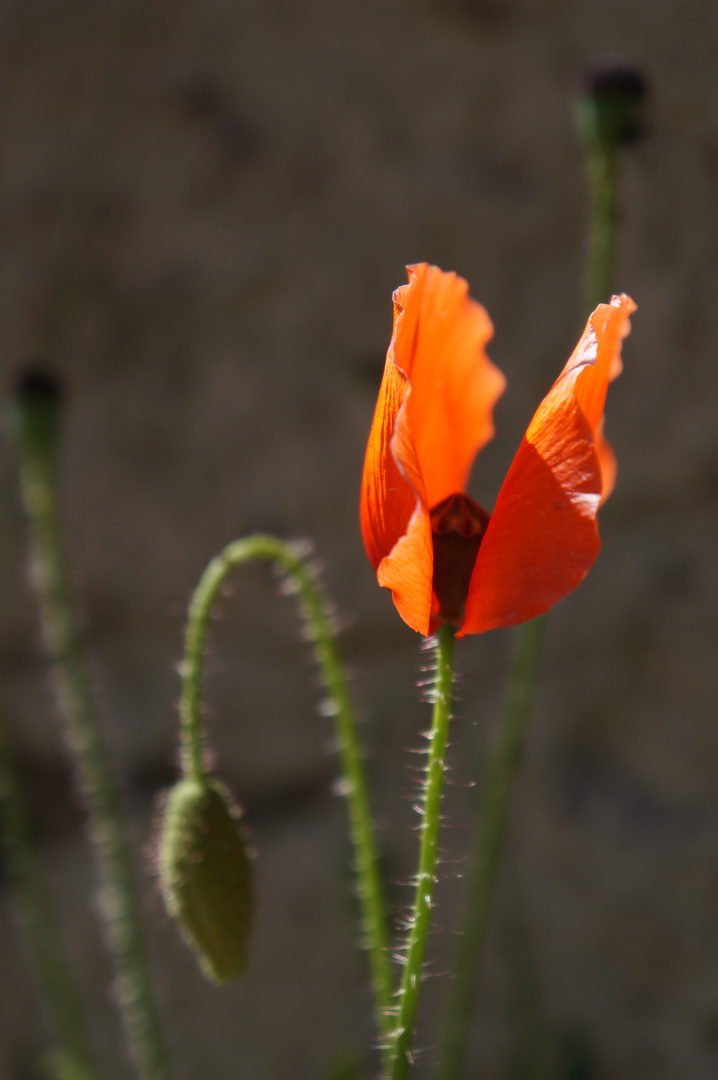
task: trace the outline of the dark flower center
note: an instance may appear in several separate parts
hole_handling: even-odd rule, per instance
[[[449,496],[430,510],[431,516],[434,559],[433,576],[433,589],[439,603],[438,622],[460,626],[463,621],[465,606],[471,579],[479,549],[491,516],[477,503],[466,494],[458,493]]]

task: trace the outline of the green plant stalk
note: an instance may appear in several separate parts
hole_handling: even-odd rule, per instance
[[[361,907],[364,944],[368,950],[379,1031],[384,1037],[392,1026],[392,987],[387,948],[386,917],[365,773],[348,688],[336,647],[326,601],[299,547],[266,535],[256,535],[229,544],[207,567],[192,598],[187,622],[183,668],[183,686],[180,707],[183,770],[186,776],[202,781],[205,777],[202,713],[202,686],[208,624],[213,606],[223,584],[235,568],[251,560],[270,561],[281,569],[298,593],[305,621],[322,674],[334,723],[344,779],[357,880],[357,891]]]
[[[449,1000],[440,1073],[442,1080],[461,1080],[469,1029],[480,978],[482,956],[490,907],[495,888],[505,835],[506,817],[538,673],[545,615],[518,627],[513,666],[510,674],[507,703],[500,717],[496,746],[487,770],[484,798],[480,799],[476,830],[479,840],[471,860],[461,943],[455,962],[455,978]],[[617,214],[617,146],[592,138],[586,151],[590,201],[585,309],[588,316],[600,302],[609,302],[614,263]]]
[[[587,154],[587,168],[590,202],[589,217],[587,271],[585,306],[587,316],[600,303],[608,303],[611,298],[610,294],[615,256],[615,245],[617,210],[616,205],[616,177],[617,149],[598,139],[592,141]]]
[[[102,912],[118,976],[119,1000],[130,1050],[142,1080],[170,1080],[171,1071],[150,983],[140,905],[119,795],[89,684],[79,634],[75,622],[68,577],[63,558],[52,454],[36,450],[32,441],[18,441],[22,495],[30,527],[32,579],[40,600],[43,631],[54,665],[60,710],[89,813],[90,834],[99,866],[102,888]]]
[[[570,1080],[560,1053],[560,1041],[546,1012],[537,960],[536,951],[520,873],[511,852],[507,852],[501,886],[502,910],[498,936],[506,971],[506,996],[512,1031],[508,1076],[513,1080]]]
[[[19,788],[4,726],[0,720],[0,820],[3,844],[20,916],[30,945],[35,967],[48,1008],[52,1028],[57,1047],[53,1057],[78,1080],[93,1080],[96,1076],[90,1044],[79,1000],[60,939],[51,903],[32,844],[25,806]]]
[[[519,763],[524,735],[530,712],[540,658],[545,615],[523,625],[517,633],[507,701],[502,713],[480,803],[475,846],[469,862],[463,929],[453,968],[455,979],[452,985],[442,1053],[442,1080],[457,1080],[461,1077],[466,1053],[467,1035],[478,989],[486,930],[504,842],[510,797]]]
[[[440,813],[442,792],[446,767],[445,760],[451,710],[455,635],[455,627],[444,624],[437,633],[435,695],[422,804],[419,809],[421,816],[421,837],[414,903],[410,915],[405,957],[396,1013],[396,1024],[387,1045],[385,1077],[389,1080],[404,1080],[412,1063],[411,1052],[414,1019],[421,985],[423,960],[430,925],[434,890],[436,881],[437,846],[441,817]]]

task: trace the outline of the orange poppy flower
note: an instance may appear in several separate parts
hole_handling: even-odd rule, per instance
[[[402,619],[425,636],[444,623],[454,623],[459,636],[521,623],[544,612],[577,586],[594,562],[600,546],[596,522],[597,509],[613,488],[616,460],[602,433],[607,384],[621,372],[621,342],[630,330],[629,317],[636,307],[628,295],[617,296],[594,311],[574,352],[533,417],[490,514],[464,492],[475,455],[493,436],[492,408],[505,387],[505,378],[484,353],[494,329],[483,307],[471,299],[464,279],[424,263],[408,267],[409,283],[394,292],[394,326],[366,454],[361,491],[361,525],[365,547],[380,584],[390,590]]]

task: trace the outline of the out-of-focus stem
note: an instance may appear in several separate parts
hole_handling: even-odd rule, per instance
[[[103,896],[102,911],[118,975],[120,1003],[131,1053],[143,1080],[170,1080],[171,1071],[149,978],[140,905],[119,795],[92,695],[74,615],[68,578],[63,557],[52,453],[43,439],[22,436],[17,439],[23,500],[30,527],[33,582],[40,600],[43,631],[54,665],[60,709],[89,813],[90,833],[100,869]]]
[[[461,1080],[469,1029],[481,974],[481,963],[488,919],[502,853],[509,803],[538,674],[545,615],[524,624],[517,630],[514,659],[510,675],[507,703],[500,718],[495,747],[488,766],[476,826],[477,843],[470,861],[462,936],[455,963],[455,980],[451,991],[446,1023],[440,1074],[443,1080]],[[585,306],[587,316],[600,303],[610,301],[615,248],[617,157],[621,142],[616,132],[611,138],[595,123],[595,114],[589,114],[590,122],[584,125],[590,200]]]
[[[423,959],[430,925],[434,890],[442,792],[446,766],[445,759],[451,710],[455,628],[447,624],[439,628],[436,646],[436,674],[434,690],[435,695],[423,797],[419,810],[421,817],[421,837],[414,903],[409,918],[409,927],[402,979],[398,994],[398,1003],[395,1027],[388,1041],[385,1076],[390,1080],[404,1080],[412,1063],[411,1048],[414,1021],[423,973]]]
[[[638,68],[619,60],[603,60],[593,65],[583,73],[580,91],[575,100],[575,115],[577,130],[585,151],[589,194],[589,219],[585,306],[587,315],[600,303],[607,303],[611,299],[617,219],[617,175],[621,151],[637,141],[644,134],[643,108],[647,93],[647,82]]]
[[[0,717],[0,832],[20,915],[30,946],[36,970],[48,1009],[57,1049],[54,1055],[62,1071],[80,1080],[93,1080],[96,1076],[89,1040],[75,987],[62,946],[50,900],[30,838],[26,811],[17,780],[3,722]]]
[[[589,243],[585,305],[587,315],[600,303],[608,303],[611,298],[610,294],[614,263],[616,224],[616,149],[611,145],[596,140],[588,151],[587,160],[590,206],[588,241]]]
[[[282,570],[298,593],[304,618],[322,674],[334,723],[344,777],[351,836],[353,846],[364,937],[369,956],[379,1032],[385,1036],[392,1024],[391,975],[387,952],[386,918],[365,772],[347,683],[337,651],[326,601],[299,548],[270,536],[256,535],[232,543],[208,565],[192,598],[187,622],[183,671],[183,688],[180,708],[183,770],[186,776],[201,780],[205,777],[202,718],[202,684],[208,622],[221,587],[233,569],[251,560],[270,561]]]

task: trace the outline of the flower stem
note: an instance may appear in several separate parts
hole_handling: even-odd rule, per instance
[[[437,664],[434,705],[421,813],[421,838],[414,904],[411,912],[402,979],[398,994],[396,1024],[387,1047],[386,1080],[404,1080],[412,1063],[411,1048],[414,1020],[422,978],[422,966],[431,917],[436,869],[441,800],[445,771],[445,759],[451,709],[455,628],[447,624],[439,628],[436,644],[436,660]]]
[[[33,582],[39,596],[44,634],[54,665],[60,709],[89,813],[90,835],[99,865],[103,894],[102,910],[120,984],[119,995],[127,1038],[140,1075],[146,1080],[169,1080],[171,1072],[151,987],[145,951],[140,902],[134,878],[131,853],[123,819],[119,795],[94,704],[73,611],[70,589],[62,552],[53,459],[43,440],[19,438],[21,489],[30,527]]]
[[[616,214],[616,148],[597,139],[589,148],[587,154],[587,167],[589,186],[590,208],[585,306],[587,314],[593,311],[598,303],[609,303],[615,252]]]
[[[180,708],[183,770],[186,776],[201,780],[205,777],[202,719],[202,684],[208,622],[220,589],[229,575],[236,567],[255,559],[273,562],[279,567],[299,594],[304,618],[323,677],[335,726],[344,778],[357,879],[357,890],[361,906],[364,941],[369,954],[379,1031],[385,1036],[391,1027],[391,976],[387,952],[386,920],[367,785],[347,683],[336,648],[326,601],[299,547],[268,536],[256,535],[232,543],[208,565],[191,600],[186,631],[182,694]]]
[[[76,990],[58,932],[50,900],[31,841],[26,811],[17,780],[4,725],[0,721],[0,824],[2,828],[2,844],[16,896],[19,911],[32,952],[35,966],[48,1008],[57,1049],[54,1055],[60,1070],[80,1080],[92,1080],[96,1076],[89,1040]]]
[[[509,696],[500,718],[496,741],[491,757],[479,806],[476,843],[469,865],[462,934],[454,965],[455,980],[452,985],[442,1056],[442,1080],[460,1080],[465,1059],[467,1036],[478,987],[486,929],[504,841],[509,802],[530,710],[538,668],[545,616],[541,616],[521,626],[516,635],[516,648],[510,677]]]
[[[508,807],[538,674],[545,615],[521,625],[517,631],[513,666],[509,678],[508,698],[500,718],[496,744],[488,768],[476,826],[477,844],[471,860],[461,942],[455,962],[455,979],[450,997],[443,1046],[441,1080],[460,1080],[466,1053],[467,1038],[481,974],[481,962],[491,902],[494,893],[505,835]],[[585,145],[590,198],[585,306],[587,316],[600,303],[610,301],[615,249],[616,223],[618,142],[589,137]]]

